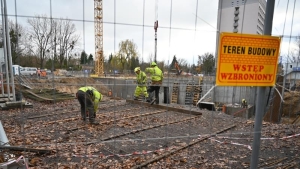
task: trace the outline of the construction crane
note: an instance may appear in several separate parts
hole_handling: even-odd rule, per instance
[[[157,35],[158,21],[156,20],[154,24],[155,36],[155,52],[154,61],[157,62]]]
[[[96,77],[103,74],[104,72],[104,65],[103,46],[103,5],[103,0],[94,0],[94,22],[95,40],[95,74],[90,76],[94,76]]]
[[[179,66],[177,61],[175,61],[175,66],[177,73],[175,74],[180,75],[181,75],[182,71]]]
[[[154,61],[157,63],[157,35],[158,21],[158,0],[156,0],[155,3],[155,20],[154,24],[155,36],[155,50],[154,54],[155,53],[154,57]]]

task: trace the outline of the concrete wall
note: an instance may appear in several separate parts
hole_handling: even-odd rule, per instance
[[[242,98],[243,99],[246,99],[249,104],[255,104],[256,92],[256,87],[227,87],[219,86],[221,87],[216,87],[214,91],[214,102],[228,103],[232,104],[237,103],[241,103]]]
[[[228,104],[240,103],[242,99],[247,99],[248,104],[255,105],[255,101],[257,92],[257,87],[226,87],[220,86],[215,88],[205,97],[204,101],[215,102],[219,102],[223,103]],[[96,80],[108,86],[108,88],[112,90],[114,97],[120,97],[126,99],[133,99],[134,91],[136,87],[136,83],[135,79],[129,79],[107,78],[100,78]],[[178,104],[185,104],[186,89],[187,83],[199,84],[199,78],[187,78],[182,77],[178,78],[164,78],[163,85],[160,90],[160,103],[164,103],[164,87],[169,87],[169,98],[171,101],[172,92],[174,83],[179,83]],[[202,91],[202,96],[206,94],[215,84],[215,79],[212,75],[212,77],[206,78],[203,82]],[[265,93],[268,98],[269,91],[269,87]]]
[[[221,10],[221,14],[219,19],[218,17],[218,22],[220,22],[220,32],[233,32],[234,27],[235,7],[239,7],[238,13],[237,16],[239,18],[237,21],[237,25],[238,33],[262,34],[264,26],[260,23],[264,23],[265,3],[265,1],[259,0],[249,0],[245,1],[241,0],[236,0],[228,1],[220,0],[221,6],[220,5]],[[262,29],[258,29],[258,25],[260,28]]]
[[[228,106],[227,108],[226,106],[226,109],[225,113],[230,115],[234,115],[236,117],[242,117],[248,119],[252,117],[253,115],[254,117],[255,107],[253,106],[247,106],[249,107],[245,110],[242,110],[245,108],[239,107],[234,107]]]
[[[101,82],[105,85],[110,89],[111,89],[114,97],[120,97],[126,99],[133,99],[134,92],[136,87],[136,81],[135,79],[131,79],[111,78],[98,78],[97,81]],[[171,97],[173,89],[174,83],[178,83],[180,84],[179,88],[178,99],[178,103],[181,104],[185,104],[186,87],[188,83],[192,83],[196,84],[200,83],[198,78],[187,78],[181,77],[183,78],[166,78],[164,79],[162,87],[160,89],[160,93],[159,95],[160,99],[160,103],[164,103],[164,87],[167,87],[169,90],[169,98],[171,101]]]

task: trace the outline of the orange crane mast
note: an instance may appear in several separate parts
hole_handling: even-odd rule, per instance
[[[94,0],[94,22],[95,40],[95,75],[92,76],[99,76],[103,74],[104,72],[104,64],[103,45],[103,5],[103,0]]]

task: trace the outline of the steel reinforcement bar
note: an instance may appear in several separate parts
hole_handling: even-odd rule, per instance
[[[133,167],[130,169],[136,169],[145,167],[150,164],[160,160],[169,156],[175,154],[180,151],[192,146],[201,142],[209,138],[214,135],[219,134],[226,131],[231,129],[235,127],[236,127],[236,125],[232,125],[230,126],[225,128],[214,133],[210,135],[205,136],[201,138],[194,142],[182,147],[176,149],[169,152],[163,154],[157,157],[144,162],[141,164]]]
[[[192,120],[199,117],[197,116],[193,116],[195,117],[191,117],[185,118],[181,120],[174,121],[160,124],[152,126],[145,127],[140,129],[134,130],[127,132],[126,132],[116,135],[101,139],[101,140],[94,141],[86,143],[86,145],[88,145],[101,142],[104,141],[110,140],[116,138],[127,135],[137,133],[143,131],[152,129],[168,125],[177,123],[184,122],[190,120]]]

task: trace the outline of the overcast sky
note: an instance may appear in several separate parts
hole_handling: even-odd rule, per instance
[[[198,12],[196,12],[197,0],[158,0],[157,11],[159,24],[158,33],[157,55],[159,61],[171,62],[173,55],[188,60],[189,63],[197,63],[197,55],[201,55],[207,52],[215,53],[218,0],[198,0]],[[133,40],[137,45],[140,57],[147,61],[149,60],[149,55],[154,53],[154,30],[153,26],[155,19],[155,0],[103,0],[104,34],[104,51],[105,57],[118,50],[118,45],[120,41],[128,39]],[[81,36],[80,47],[88,53],[94,54],[94,0],[7,0],[8,14],[26,16],[45,15],[50,16],[52,6],[52,14],[53,18],[63,18],[74,19],[77,31]],[[300,2],[296,1],[294,19],[292,18],[294,4],[294,0],[289,2],[287,16],[286,14],[287,0],[276,0],[273,24],[273,35],[300,35]],[[291,50],[295,49],[295,39],[284,38],[281,45],[281,55],[287,55],[289,49]],[[26,27],[28,25],[26,17],[18,17],[16,21]],[[15,22],[16,17],[8,17]],[[283,31],[285,18],[286,16],[285,30]],[[172,1],[172,14],[170,17],[171,5]],[[143,10],[143,2],[145,2],[145,10]],[[198,19],[196,19],[196,13],[198,13]],[[112,24],[116,21],[116,25]],[[172,29],[169,28],[171,24]]]

